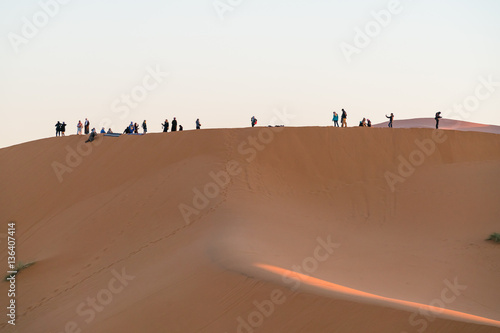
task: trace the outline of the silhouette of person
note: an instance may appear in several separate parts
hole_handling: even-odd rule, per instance
[[[55,126],[56,128],[56,137],[59,136],[60,136],[61,129],[61,125],[63,125],[58,121]]]
[[[196,121],[196,129],[201,129],[201,124],[198,118]]]
[[[440,128],[439,127],[439,119],[443,118],[441,116],[441,112],[437,112],[435,116],[436,125],[436,129]]]
[[[147,127],[146,120],[144,120],[142,124],[143,132],[145,135],[147,132]]]
[[[347,112],[343,109],[342,108],[341,123],[342,123],[341,127],[347,127]]]
[[[371,120],[369,119],[367,119],[367,127],[372,127]]]
[[[179,131],[183,131],[183,126],[181,125],[179,125]]]
[[[393,121],[394,115],[392,112],[390,116],[387,116],[386,114],[386,118],[390,119],[388,125],[389,128],[392,128],[393,126]]]
[[[61,132],[62,136],[65,136],[65,131],[66,125],[64,121],[61,125]]]
[[[172,121],[172,127],[171,131],[174,132],[172,131],[177,131],[177,121],[175,116]]]
[[[164,132],[168,132],[169,128],[169,123],[167,118],[163,124],[162,123],[163,131]]]

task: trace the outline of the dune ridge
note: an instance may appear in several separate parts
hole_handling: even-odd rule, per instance
[[[483,124],[477,123],[444,118],[446,119],[440,119],[439,127],[444,130],[448,130],[471,131],[489,133],[500,134],[500,126]],[[403,119],[394,121],[394,128],[435,128],[435,119],[431,118],[415,118],[413,119]],[[372,126],[377,127],[383,128],[388,126],[388,121],[378,124]]]

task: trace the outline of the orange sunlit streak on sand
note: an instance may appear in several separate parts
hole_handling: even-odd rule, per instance
[[[322,291],[327,293],[331,296],[369,303],[376,303],[380,305],[413,312],[424,311],[439,317],[493,326],[500,327],[500,321],[490,319],[448,309],[418,303],[414,302],[395,299],[381,296],[369,293],[343,286],[293,271],[275,266],[255,262],[254,266],[289,279],[295,280],[302,284],[321,289]]]

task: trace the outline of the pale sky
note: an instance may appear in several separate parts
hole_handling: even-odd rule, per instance
[[[347,110],[349,126],[355,126],[364,116],[378,123],[386,120],[384,114],[395,113],[395,128],[399,119],[431,117],[440,110],[447,118],[500,125],[500,0],[403,0],[399,1],[359,0],[354,1],[326,0],[144,0],[140,1],[52,0],[0,1],[0,107],[3,128],[0,137],[0,147],[53,136],[57,120],[68,123],[66,134],[75,134],[77,121],[89,118],[92,127],[99,129],[102,123],[120,133],[130,121],[140,123],[147,118],[150,132],[161,132],[160,122],[175,117],[186,130],[194,128],[196,118],[200,118],[203,128],[247,127],[253,114],[261,125],[267,125],[273,117],[275,109],[285,109],[294,116],[287,126],[331,126],[332,111]],[[149,72],[159,72],[154,79]]]

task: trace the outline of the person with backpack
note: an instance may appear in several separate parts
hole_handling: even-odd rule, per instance
[[[197,131],[199,129],[201,129],[201,124],[199,118],[197,119],[195,125],[196,123],[196,127]]]
[[[390,116],[385,115],[387,116],[385,117],[389,119],[388,127],[391,128],[393,127],[393,123],[394,115],[392,112]]]
[[[175,116],[172,121],[172,126],[171,130],[172,132],[177,131],[177,121]]]
[[[347,113],[343,108],[342,110],[341,123],[342,123],[341,127],[347,127]]]
[[[62,125],[59,121],[55,124],[56,130],[56,137],[59,136],[60,136],[61,129],[61,125]]]
[[[333,112],[333,119],[332,119],[334,123],[334,127],[339,127],[338,121],[339,117],[337,113],[335,112]]]
[[[65,136],[65,131],[66,125],[64,121],[61,125],[61,135],[64,136]]]
[[[252,115],[251,122],[251,126],[254,127],[255,127],[255,126],[257,123],[257,119],[253,116]]]
[[[436,125],[436,129],[440,128],[439,127],[439,119],[443,118],[441,116],[441,112],[437,112],[435,116]]]
[[[147,127],[146,120],[144,120],[142,124],[143,132],[145,135],[147,132]]]
[[[169,128],[169,123],[167,118],[163,124],[162,123],[163,131],[164,132],[168,132]]]

